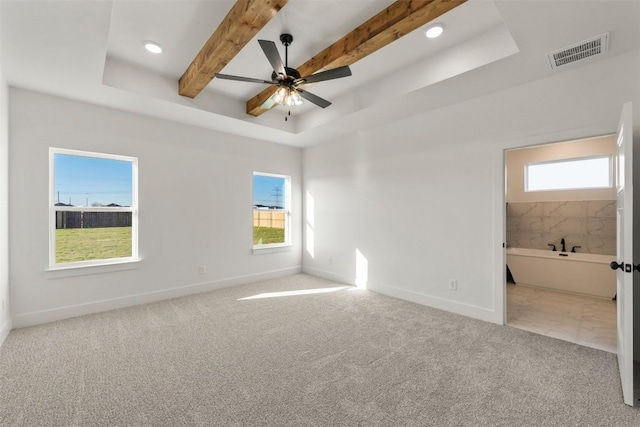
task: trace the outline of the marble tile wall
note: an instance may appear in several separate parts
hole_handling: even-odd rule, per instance
[[[506,224],[507,242],[508,247],[516,247],[549,250],[548,243],[555,244],[560,251],[560,241],[564,236],[567,251],[571,250],[572,246],[581,246],[576,252],[581,252],[612,255],[616,254],[616,200],[601,201],[532,202],[508,203]]]

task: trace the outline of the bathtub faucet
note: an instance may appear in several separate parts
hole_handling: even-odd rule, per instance
[[[566,252],[565,243],[565,238],[562,238],[561,241],[561,252]]]

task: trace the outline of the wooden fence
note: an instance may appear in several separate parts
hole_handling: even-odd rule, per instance
[[[126,227],[131,227],[131,212],[88,212],[66,211],[58,211],[56,214],[56,229],[87,228]],[[285,228],[285,212],[281,210],[253,210],[253,227],[278,228]]]
[[[56,229],[89,228],[124,227],[131,227],[132,223],[132,212],[89,212],[67,211],[56,211]]]
[[[285,228],[285,212],[281,210],[263,210],[255,209],[253,212],[253,227],[279,228]]]

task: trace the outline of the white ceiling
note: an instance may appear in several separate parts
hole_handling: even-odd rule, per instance
[[[293,119],[285,122],[286,107],[279,107],[256,118],[245,114],[245,101],[264,89],[263,85],[215,79],[195,100],[177,95],[177,80],[235,2],[231,0],[187,0],[47,1],[1,0],[2,66],[10,84],[17,86],[161,118],[290,145],[303,146],[330,140],[340,135],[469,99],[491,90],[499,90],[549,76],[564,70],[551,71],[545,53],[605,32],[611,32],[609,53],[565,67],[574,68],[640,48],[640,1],[471,0],[439,18],[447,30],[439,39],[426,39],[421,28],[352,65],[353,77],[316,84],[310,90],[334,103],[324,110],[309,103],[291,109]],[[289,31],[295,38],[289,50],[289,66],[299,65],[393,2],[389,0],[291,0],[224,69],[223,73],[269,80],[271,68],[256,40],[275,40],[280,49],[279,34]],[[161,55],[148,54],[141,45],[144,40],[158,41],[165,49]],[[453,81],[460,90],[451,89]]]

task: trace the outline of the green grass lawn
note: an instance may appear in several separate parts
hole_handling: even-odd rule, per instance
[[[284,228],[255,227],[254,226],[253,239],[253,245],[267,244],[284,243],[285,241],[285,232]]]
[[[132,255],[132,238],[131,227],[110,227],[106,228],[70,229],[56,229],[56,263],[64,263],[80,261],[112,258],[129,257]]]

